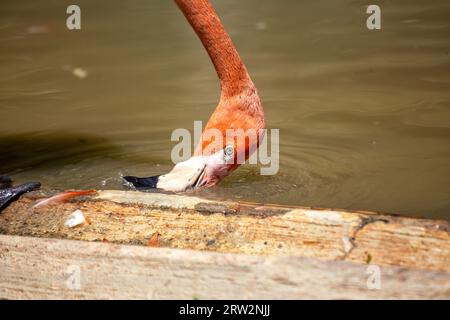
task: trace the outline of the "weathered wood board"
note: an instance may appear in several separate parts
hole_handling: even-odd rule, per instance
[[[371,272],[366,265],[348,262],[324,260],[294,256],[268,256],[205,252],[181,249],[153,248],[105,243],[0,235],[0,298],[5,299],[209,299],[414,299],[450,299],[450,276],[446,273],[391,267],[380,267],[378,286],[367,285]]]
[[[35,209],[31,206],[44,195],[34,192],[14,203],[0,214],[0,234],[110,242],[124,244],[149,245],[170,248],[178,248],[233,253],[281,256],[298,256],[376,264],[382,266],[393,266],[450,272],[450,244],[449,223],[445,221],[412,218],[367,212],[353,212],[341,210],[284,207],[269,205],[211,201],[194,197],[129,191],[100,191],[93,196],[80,198],[63,204],[55,204]],[[64,226],[65,221],[75,209],[81,209],[90,223],[70,229]]]

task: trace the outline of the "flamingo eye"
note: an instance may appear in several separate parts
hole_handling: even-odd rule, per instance
[[[224,148],[224,160],[226,161],[231,159],[234,155],[234,146],[230,145],[229,145]]]

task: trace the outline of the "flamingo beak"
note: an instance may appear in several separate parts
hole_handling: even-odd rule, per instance
[[[182,162],[177,163],[173,169],[167,174],[151,177],[141,178],[130,176],[123,177],[125,181],[132,185],[135,189],[143,191],[151,189],[160,189],[175,192],[182,192],[207,186],[211,186],[217,183],[222,178],[228,174],[228,163],[233,160],[234,151],[228,152],[221,150],[210,156],[196,156]]]
[[[204,186],[206,183],[208,181],[204,179],[206,171],[206,164],[198,175],[196,179],[196,182],[192,185],[192,189],[195,189]]]
[[[182,192],[203,186],[206,182],[204,179],[206,171],[206,159],[203,157],[193,157],[186,161],[178,163],[169,173],[163,175],[141,178],[130,176],[123,177],[129,186],[131,184],[135,189],[143,191],[151,189],[161,189],[174,192]]]

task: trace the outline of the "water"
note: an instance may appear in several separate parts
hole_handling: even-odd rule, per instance
[[[280,128],[280,173],[274,176],[260,176],[258,166],[243,166],[217,187],[195,193],[209,198],[382,211],[418,216],[450,218],[450,1],[381,1],[382,31],[369,31],[365,25],[365,3],[360,1],[247,1],[228,0],[213,1],[262,96],[268,128]],[[66,8],[71,3],[57,0],[28,1],[2,1],[0,7],[0,172],[12,176],[17,182],[40,180],[48,188],[104,188],[121,189],[120,174],[147,175],[163,173],[171,169],[170,152],[175,143],[169,140],[174,128],[192,129],[194,120],[206,121],[218,102],[219,89],[214,70],[200,43],[172,1],[78,1],[82,11],[82,31],[70,31],[65,28]]]

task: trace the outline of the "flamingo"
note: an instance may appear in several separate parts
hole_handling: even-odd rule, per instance
[[[168,173],[163,175],[140,178],[132,176],[125,176],[124,180],[131,184],[135,189],[142,190],[155,188],[175,192],[181,192],[191,189],[214,186],[233,171],[241,164],[237,159],[242,156],[247,160],[251,154],[257,149],[263,136],[265,125],[264,113],[259,95],[255,86],[250,77],[244,64],[212,5],[208,0],[175,0],[177,5],[193,28],[206,50],[213,64],[219,78],[221,90],[220,100],[215,110],[207,123],[192,157],[186,161],[180,162]],[[215,139],[209,134],[213,129],[219,132],[222,139]],[[227,134],[227,128],[235,131],[236,135],[230,138]],[[256,139],[251,139],[246,132],[256,132]]]

